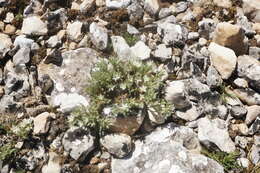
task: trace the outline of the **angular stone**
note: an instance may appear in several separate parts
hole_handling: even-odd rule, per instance
[[[260,48],[258,47],[249,47],[249,56],[251,56],[251,57],[256,59],[259,60],[260,60]]]
[[[83,36],[82,37],[82,32],[81,32],[83,24],[83,23],[79,21],[76,21],[72,23],[68,23],[67,30],[68,37],[73,41],[76,41],[77,42],[81,40]]]
[[[248,88],[248,83],[245,79],[241,78],[238,78],[234,80],[234,83],[237,87],[242,88]]]
[[[72,127],[67,131],[66,132],[62,140],[62,144],[64,148],[64,150],[68,152],[71,157],[75,160],[82,159],[82,160],[86,158],[89,153],[95,148],[94,141],[95,143],[95,137],[91,135],[89,131],[81,128],[76,127]]]
[[[230,111],[231,115],[235,118],[238,119],[240,119],[243,118],[241,119],[245,118],[245,117],[247,113],[247,109],[245,107],[241,106],[232,106],[231,110]]]
[[[21,29],[23,34],[28,35],[35,35],[37,36],[42,35],[46,35],[48,31],[47,26],[47,24],[41,20],[42,19],[38,16],[31,16],[29,17],[28,17],[23,20],[22,29]]]
[[[242,88],[238,89],[234,89],[233,92],[237,98],[238,97],[242,102],[246,103],[246,104],[251,106],[252,105],[260,105],[260,94],[257,93],[253,90],[249,88],[245,89]]]
[[[48,131],[50,127],[50,125],[51,119],[55,117],[55,114],[46,112],[42,113],[41,114],[36,116],[33,120],[34,122],[34,126],[33,133],[36,135],[46,134]]]
[[[110,122],[109,131],[115,133],[123,133],[129,135],[133,135],[141,126],[143,122],[144,118],[144,115],[140,110],[139,114],[135,115],[127,116],[111,116],[107,117]]]
[[[25,64],[27,64],[30,60],[30,48],[26,47],[24,47],[20,49],[19,50],[13,57],[13,61],[14,65]]]
[[[188,32],[187,28],[184,27],[180,25],[167,22],[166,20],[165,22],[161,23],[158,24],[158,26],[157,30],[158,34],[162,36],[163,38],[162,42],[168,46],[172,46],[172,45],[180,47],[182,47],[185,45],[185,41],[186,41],[188,36]]]
[[[85,107],[89,105],[89,104],[86,98],[83,96],[76,93],[69,93],[71,94],[64,93],[60,93],[60,94],[54,97],[53,105],[55,106],[59,106],[59,110],[63,112],[64,113],[70,112],[74,110],[76,108],[81,106],[85,106]]]
[[[150,54],[151,52],[150,48],[146,45],[145,44],[143,41],[138,41],[135,45],[131,47],[131,49],[133,57],[137,57],[136,58],[141,60],[145,60],[150,58]]]
[[[260,91],[260,63],[258,60],[246,55],[244,56],[239,56],[238,59],[238,63],[237,68],[238,74],[239,76],[244,78],[248,81],[250,86],[251,86],[258,91]]]
[[[212,36],[214,31],[216,27],[216,23],[213,19],[207,18],[203,18],[203,20],[199,21],[198,24],[199,29],[198,31],[200,35],[201,36],[206,38],[207,39],[212,39]]]
[[[235,145],[231,139],[228,132],[227,126],[225,122],[225,121],[218,119],[211,120],[207,118],[202,118],[198,120],[198,137],[200,141],[209,141],[217,145],[220,150],[226,152],[234,152],[236,148]]]
[[[213,3],[214,1],[214,5],[215,3],[218,7],[227,8],[227,9],[232,7],[232,4],[230,0],[214,0]]]
[[[160,8],[160,4],[159,0],[145,0],[144,3],[144,8],[149,14],[154,16],[155,15],[159,12]]]
[[[221,86],[221,85],[223,81],[221,78],[221,77],[217,71],[213,66],[211,66],[208,68],[207,75],[207,85],[209,85],[211,89],[212,88],[216,88],[220,86]]]
[[[69,98],[68,94],[74,94],[78,97],[84,96],[87,100],[87,96],[85,90],[87,82],[90,77],[90,72],[92,68],[97,61],[98,54],[95,50],[88,48],[80,48],[75,50],[70,51],[66,51],[62,53],[62,65],[58,66],[51,63],[49,64],[42,63],[38,65],[38,72],[39,78],[47,74],[52,79],[54,83],[54,87],[52,92],[50,96],[46,96],[48,100],[50,105],[53,105],[54,99],[55,101],[55,96],[59,95],[61,92],[65,98]],[[58,96],[63,99],[62,95]],[[67,95],[63,94],[66,93]]]
[[[132,56],[132,52],[129,46],[123,37],[119,36],[112,36],[111,38],[113,46],[114,51],[117,55],[119,58],[124,59],[130,59]]]
[[[126,8],[131,2],[131,0],[106,0],[106,7],[110,9],[117,9]]]
[[[95,0],[84,0],[80,5],[79,7],[81,12],[83,13],[87,13],[90,9],[94,7],[95,3]]]
[[[215,43],[211,43],[209,46],[208,50],[209,50],[211,58],[211,62],[216,69],[220,74],[223,80],[224,79],[228,79],[232,74],[236,67],[237,61],[237,57],[234,52],[234,51],[230,49],[219,45]]]
[[[253,135],[260,131],[260,116],[258,116],[255,121],[254,121],[250,127],[249,132],[250,135]]]
[[[158,170],[162,173],[185,172],[199,173],[204,172],[211,173],[209,172],[224,173],[223,167],[218,164],[217,162],[202,155],[192,153],[193,150],[199,146],[198,140],[194,132],[190,129],[186,127],[178,127],[173,124],[169,124],[158,128],[150,134],[146,136],[144,140],[137,140],[135,143],[135,149],[133,153],[128,157],[124,159],[118,159],[114,158],[112,159],[111,168],[113,173],[145,173],[158,172]]]
[[[200,115],[199,111],[197,110],[196,106],[192,105],[191,108],[190,108],[183,110],[176,110],[176,116],[178,116],[178,117],[187,121],[193,121],[197,119]]]
[[[50,152],[49,155],[48,164],[44,165],[42,168],[42,173],[51,173],[49,172],[56,173],[60,173],[62,169],[61,163],[61,159],[58,154],[54,153],[55,152]]]
[[[188,97],[185,87],[185,85],[183,81],[174,81],[170,83],[166,89],[166,100],[173,104],[176,109],[182,109],[187,108],[191,106],[191,104]]]
[[[247,109],[247,113],[245,123],[248,125],[252,123],[254,121],[255,121],[256,118],[260,116],[260,106],[254,105],[252,106],[248,106]]]
[[[98,25],[98,24],[94,22],[92,23],[91,24],[89,28],[90,32],[90,37],[92,42],[99,50],[103,50],[107,48],[108,42],[108,36],[107,32],[108,32],[106,28]]]
[[[138,1],[134,1],[136,2],[132,2],[127,8],[128,15],[130,16],[130,20],[133,21],[137,21],[142,19],[144,13],[144,9],[142,7],[139,3]]]
[[[34,43],[34,40],[28,38],[27,39],[25,35],[20,35],[16,37],[14,42],[14,46],[19,46],[20,48],[24,47],[28,47],[31,48],[33,43]]]
[[[169,47],[168,49],[165,44],[161,44],[159,45],[158,45],[154,53],[154,55],[155,57],[160,59],[161,61],[165,61],[171,59],[172,55],[172,48]]]
[[[0,59],[3,58],[10,49],[12,45],[12,43],[11,39],[8,35],[1,33],[0,34]]]
[[[253,22],[257,22],[260,23],[260,1],[258,0],[243,0],[243,10],[246,16],[247,15]]]
[[[131,137],[125,134],[110,134],[105,136],[100,139],[100,142],[103,147],[105,147],[108,152],[118,158],[122,158],[128,155],[131,151],[132,150]]]
[[[251,147],[251,151],[249,156],[251,161],[256,165],[259,164],[260,160],[260,154],[259,156],[260,150],[260,145],[259,141],[255,141],[253,146]],[[254,137],[259,139],[259,136]]]

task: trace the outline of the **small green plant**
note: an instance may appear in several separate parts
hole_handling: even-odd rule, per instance
[[[201,153],[210,158],[216,161],[221,164],[224,168],[224,169],[227,173],[228,171],[236,169],[241,170],[242,168],[236,161],[240,154],[238,152],[234,152],[228,153],[220,151],[215,151],[211,152],[205,149],[203,149]]]
[[[131,46],[132,46],[139,40],[137,36],[129,34],[128,32],[124,32],[122,36],[126,41],[130,47]]]
[[[76,110],[70,120],[70,123],[73,125],[90,127],[101,130],[105,129],[109,127],[109,121],[107,120],[107,116],[116,116],[120,115],[125,116],[129,116],[136,115],[140,110],[151,109],[159,113],[163,116],[167,116],[171,114],[172,108],[170,104],[168,104],[164,98],[164,94],[163,90],[164,84],[162,81],[163,71],[158,71],[156,65],[151,62],[143,62],[135,60],[121,60],[117,58],[110,58],[109,60],[105,59],[100,61],[93,69],[91,75],[91,79],[88,84],[86,91],[90,98],[91,102],[87,109],[83,108],[83,107]]]
[[[3,118],[0,125],[0,129],[5,133],[1,134],[0,133],[0,137],[5,136],[4,140],[2,145],[0,145],[0,160],[4,161],[12,160],[12,156],[19,152],[19,149],[15,147],[17,141],[23,141],[28,138],[32,129],[32,120],[30,119],[25,119],[19,123],[17,119],[8,119]]]
[[[221,95],[220,97],[223,102],[223,103],[227,103],[227,98],[236,98],[236,96],[235,95],[230,93],[229,90],[230,90],[228,85],[228,87],[227,88],[225,84],[224,84],[220,86],[219,91]]]
[[[0,160],[2,161],[6,161],[4,160],[10,159],[11,156],[17,152],[17,150],[14,145],[13,143],[8,143],[0,147]]]

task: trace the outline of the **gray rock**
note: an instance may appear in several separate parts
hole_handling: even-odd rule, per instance
[[[159,44],[154,52],[154,57],[158,58],[162,61],[165,61],[171,59],[172,55],[172,48],[169,47],[168,49],[165,44]]]
[[[189,100],[187,92],[185,88],[185,83],[182,81],[174,81],[170,83],[166,89],[166,100],[173,104],[176,109],[182,109],[187,108],[191,106],[191,104]]]
[[[1,165],[0,169],[0,172],[3,173],[9,173],[10,166],[7,164],[2,167]]]
[[[139,34],[140,32],[133,26],[129,24],[127,24],[127,32],[130,34]]]
[[[245,14],[246,15],[250,17],[248,18],[257,23],[258,22],[259,24],[260,20],[260,2],[257,0],[243,0],[243,10]]]
[[[258,116],[255,121],[254,121],[250,127],[249,132],[252,136],[253,135],[258,132],[260,131],[260,116]]]
[[[146,137],[143,141],[139,140],[135,142],[135,149],[133,153],[128,157],[124,159],[119,159],[113,158],[111,163],[112,173],[130,173],[134,172],[139,173],[157,172],[159,169],[161,173],[177,172],[175,171],[184,172],[192,172],[196,173],[203,172],[211,173],[209,172],[224,173],[223,167],[218,164],[217,162],[202,155],[192,153],[193,149],[197,148],[199,145],[198,141],[193,131],[186,127],[177,127],[171,123],[166,126],[158,128]]]
[[[89,104],[86,98],[83,96],[76,93],[68,93],[70,94],[65,93],[61,93],[54,97],[53,105],[55,106],[59,106],[60,108],[58,109],[64,113],[67,113],[72,111],[76,108],[81,106],[85,106],[85,107],[89,105]]]
[[[189,94],[198,98],[205,98],[209,96],[211,92],[211,91],[208,85],[201,83],[198,79],[194,78],[195,79],[187,80],[187,84],[188,83],[190,87],[188,89]]]
[[[221,119],[217,119],[211,120],[207,118],[200,118],[198,122],[198,137],[200,141],[209,141],[217,145],[220,150],[226,152],[231,152],[235,151],[236,148],[235,145],[231,139],[229,135],[226,123],[222,120]]]
[[[258,47],[249,47],[249,56],[250,56],[258,60],[260,60],[260,48]]]
[[[238,59],[238,63],[237,68],[238,74],[239,76],[244,78],[249,81],[249,85],[251,86],[258,91],[260,91],[260,62],[257,60],[249,56],[245,55],[243,56],[239,56]]]
[[[132,56],[136,58],[141,60],[145,60],[150,58],[151,51],[149,47],[142,41],[138,41],[135,45],[130,48],[132,52]]]
[[[52,79],[54,83],[54,87],[52,92],[50,96],[46,96],[48,100],[50,105],[52,105],[57,95],[57,98],[66,98],[70,97],[83,98],[79,95],[81,95],[87,98],[86,94],[85,89],[87,85],[87,81],[90,77],[90,72],[92,68],[97,61],[97,52],[92,49],[88,48],[80,48],[75,50],[70,51],[66,51],[62,53],[62,64],[59,66],[52,64],[48,64],[42,63],[38,65],[38,72],[39,78],[47,74]],[[79,100],[85,100],[84,98]]]
[[[36,135],[46,134],[48,131],[50,127],[51,119],[55,117],[55,114],[46,112],[42,113],[38,115],[33,119],[34,125],[33,133]]]
[[[160,20],[161,19],[167,17],[173,14],[172,9],[168,8],[162,8],[160,11],[158,16]]]
[[[260,150],[260,137],[256,135],[255,134],[254,140],[254,144],[251,148],[251,151],[249,156],[251,161],[253,162],[253,164],[257,165],[260,161],[260,154],[259,156]]]
[[[61,66],[63,60],[62,55],[60,51],[61,50],[54,48],[56,49],[53,49],[49,52],[48,53],[43,62],[46,64],[52,63],[53,64],[58,65],[56,66]]]
[[[105,147],[108,152],[118,158],[122,158],[126,156],[131,152],[132,148],[131,137],[125,134],[110,134],[105,136],[100,139],[100,142],[103,147]]]
[[[178,116],[178,117],[187,121],[193,121],[195,120],[201,115],[199,111],[198,111],[196,106],[194,105],[193,105],[189,108],[180,110],[176,110],[176,116]]]
[[[245,79],[241,78],[238,78],[234,80],[234,83],[237,87],[242,88],[248,88],[248,83]]]
[[[27,64],[30,60],[30,48],[26,47],[22,47],[24,48],[19,49],[17,53],[13,56],[13,61],[14,65],[25,64]]]
[[[199,33],[197,32],[189,32],[188,36],[188,40],[197,40],[199,37]]]
[[[107,48],[108,40],[108,36],[107,32],[108,32],[106,28],[98,25],[98,24],[94,22],[92,23],[91,24],[89,28],[90,32],[90,36],[91,40],[96,47],[100,50],[103,50]]]
[[[128,15],[130,16],[130,20],[133,21],[137,21],[141,19],[142,19],[144,12],[143,8],[142,7],[138,2],[138,0],[136,3],[136,1],[132,3],[131,2],[131,6],[130,4],[127,8]]]
[[[236,145],[237,145],[242,148],[244,149],[248,146],[248,142],[249,142],[247,138],[245,137],[237,136],[236,135],[235,140]]]
[[[90,9],[94,7],[95,3],[95,0],[84,0],[80,5],[80,11],[83,13],[87,13]]]
[[[162,124],[166,121],[166,117],[163,115],[158,111],[157,111],[153,108],[148,108],[147,113],[148,111],[148,117],[152,125],[158,125]]]
[[[61,168],[62,168],[60,163],[61,161],[61,159],[58,154],[54,153],[55,152],[50,152],[49,155],[48,163],[42,167],[42,173],[51,173],[49,172],[55,173],[59,173],[61,172]]]
[[[20,99],[29,95],[30,93],[31,88],[29,82],[29,73],[27,67],[26,68],[25,64],[21,64],[14,66],[13,65],[13,63],[9,63],[13,66],[7,71],[7,64],[4,74],[5,72],[5,93],[11,95],[12,97],[13,95],[16,100],[20,100]]]
[[[173,46],[183,47],[185,44],[186,39],[187,41],[188,33],[187,28],[186,28],[183,26],[176,24],[170,23],[166,21],[167,22],[161,23],[159,23],[158,26],[157,30],[158,34],[162,36],[163,38],[162,42],[168,46],[175,45]]]
[[[248,106],[247,109],[247,113],[246,117],[245,122],[248,126],[250,124],[254,121],[255,121],[256,118],[260,116],[260,106],[256,105],[252,105],[254,106]]]
[[[120,58],[124,59],[128,59],[132,57],[132,52],[129,46],[123,37],[119,36],[112,36],[111,38],[113,46],[114,51],[117,55]]]
[[[76,21],[72,23],[68,23],[67,29],[66,31],[69,38],[70,39],[73,41],[79,42],[81,40],[83,36],[81,31],[83,26],[83,23],[79,21]]]
[[[5,95],[1,98],[0,103],[0,111],[3,112],[16,112],[21,108],[21,104],[20,106],[17,102],[15,102],[13,97],[9,95]]]
[[[249,88],[246,89],[240,88],[238,89],[233,90],[234,93],[240,100],[248,105],[260,105],[260,94],[257,93],[253,90]]]
[[[218,6],[218,7],[227,8],[231,8],[232,6],[232,2],[229,0],[214,0],[214,2],[213,0],[214,4]]]
[[[198,23],[198,27],[199,27],[198,31],[200,35],[201,36],[207,39],[213,38],[212,37],[213,31],[215,30],[216,26],[216,24],[214,20],[212,19],[207,18],[203,18],[203,20],[202,20]]]
[[[253,25],[249,22],[247,17],[241,12],[242,13],[237,13],[236,17],[237,25],[241,26],[245,32],[245,34],[247,37],[251,37],[255,35],[257,33],[253,30],[252,26]]]
[[[245,107],[241,106],[232,106],[231,110],[230,111],[230,112],[232,116],[233,117],[237,119],[241,119],[242,117],[242,119],[246,117],[247,111],[247,109]]]
[[[173,9],[173,13],[177,14],[185,12],[188,7],[188,2],[181,1],[183,2],[178,2],[176,5],[174,11]]]
[[[24,164],[25,171],[26,170],[32,171],[36,168],[39,161],[40,160],[44,162],[47,160],[47,157],[45,149],[42,143],[39,142],[35,144],[34,145],[33,149],[30,150],[24,154],[21,158],[21,160]]]
[[[250,164],[250,161],[246,158],[239,158],[238,161],[239,165],[243,167],[244,168],[248,168]]]
[[[207,85],[209,85],[211,89],[212,88],[216,88],[222,85],[223,79],[222,81],[221,77],[217,71],[213,66],[211,66],[208,68],[207,75]]]
[[[9,36],[5,34],[1,33],[0,34],[0,59],[3,58],[10,49],[12,45],[12,42]]]
[[[153,16],[154,16],[159,12],[160,8],[160,4],[159,0],[145,0],[144,3],[144,8],[146,12]]]
[[[234,52],[234,51],[230,49],[219,45],[215,43],[211,43],[209,46],[208,50],[209,50],[211,58],[211,62],[212,64],[220,74],[223,79],[228,79],[232,74],[236,67],[237,61],[237,57]]]
[[[31,47],[34,42],[34,40],[28,38],[27,39],[25,35],[20,35],[16,37],[14,42],[14,46],[19,46],[20,48],[25,47],[27,47],[31,48]]]
[[[43,7],[42,8],[42,3],[40,1],[34,0],[30,2],[28,6],[26,6],[23,12],[23,16],[26,17],[30,15],[39,14],[41,11]]]
[[[41,76],[38,78],[38,81],[39,85],[44,93],[49,94],[50,94],[53,89],[54,85],[54,82],[53,81],[48,74],[45,74]]]
[[[69,154],[74,160],[83,159],[95,148],[94,141],[95,141],[95,137],[91,135],[89,131],[81,128],[73,127],[66,131],[66,132],[62,140],[62,142],[65,152],[66,150]]]
[[[132,0],[106,0],[106,7],[110,9],[117,9],[126,8],[129,4],[130,6],[131,1]]]
[[[52,48],[54,48],[61,45],[62,44],[60,39],[57,35],[53,35],[55,36],[52,36],[48,39],[46,43],[47,45],[47,47]]]
[[[42,19],[38,16],[31,16],[29,17],[28,17],[23,20],[22,29],[21,29],[23,34],[28,35],[35,35],[37,36],[42,35],[46,35],[48,31],[47,26],[47,24],[41,20]]]

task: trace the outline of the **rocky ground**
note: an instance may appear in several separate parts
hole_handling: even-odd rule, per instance
[[[260,0],[255,0],[0,0],[0,173],[41,173],[89,173],[109,172],[118,173],[214,173],[231,172],[260,173]],[[173,106],[170,116],[163,116],[164,112],[149,110],[136,116],[117,117],[112,120],[114,124],[101,132],[80,123],[73,127],[69,122],[77,107],[82,106],[89,110],[92,100],[85,90],[91,77],[91,72],[99,61],[117,56],[120,60],[138,60],[145,64],[151,61],[156,64],[154,71],[163,70],[165,74],[161,80],[164,84],[165,100]]]

